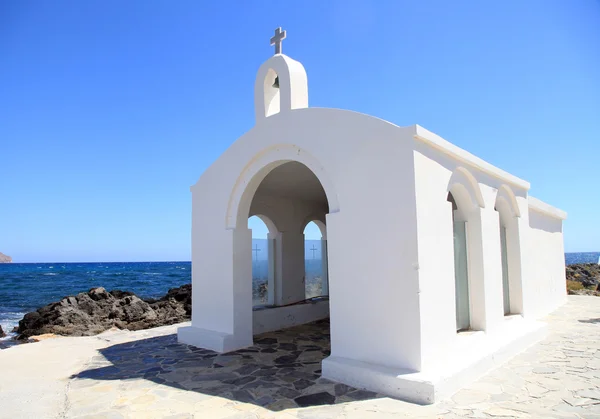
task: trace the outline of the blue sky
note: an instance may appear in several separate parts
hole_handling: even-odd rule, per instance
[[[600,117],[600,2],[592,0],[466,1],[311,1],[293,2],[239,1],[227,2],[114,0],[59,1],[47,2],[0,2],[0,250],[19,262],[70,261],[190,260],[191,184],[233,141],[254,125],[253,85],[257,67],[273,53],[268,41],[277,25],[289,31],[283,52],[302,62],[308,73],[311,106],[345,108],[374,115],[401,125],[419,124],[488,161],[532,183],[531,194],[570,213],[564,227],[566,251],[600,251],[599,193]],[[369,226],[357,226],[356,237]]]

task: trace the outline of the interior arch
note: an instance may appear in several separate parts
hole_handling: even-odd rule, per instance
[[[280,329],[329,317],[329,302],[327,298],[315,299],[306,295],[306,269],[307,251],[305,245],[304,227],[305,221],[316,215],[319,227],[325,231],[324,219],[329,210],[329,199],[324,186],[317,175],[306,165],[296,160],[276,160],[265,164],[262,168],[253,171],[254,175],[246,183],[246,188],[240,194],[236,217],[237,221],[235,229],[239,232],[245,229],[240,220],[251,215],[261,216],[269,230],[269,254],[272,265],[268,290],[269,304],[260,306],[255,304],[252,310],[253,334],[257,334]],[[243,254],[252,252],[250,234],[234,234],[240,239],[234,244],[238,252]],[[251,266],[245,262],[239,265],[238,281],[251,281]],[[312,243],[315,248],[307,259],[322,259],[322,241]],[[253,284],[253,293],[257,289]]]
[[[311,172],[320,184],[326,198],[328,213],[337,213],[340,207],[334,185],[323,167],[318,160],[305,150],[293,145],[282,144],[270,147],[255,155],[245,167],[244,171],[240,175],[230,194],[226,219],[226,228],[234,229],[239,225],[244,225],[250,210],[250,206],[257,190],[262,181],[276,168],[288,162],[294,162],[302,164]]]

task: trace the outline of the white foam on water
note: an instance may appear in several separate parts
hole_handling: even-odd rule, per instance
[[[5,333],[6,333],[6,337],[0,339],[2,341],[11,339],[17,335],[11,331],[18,325],[18,323],[23,317],[27,313],[19,312],[2,312],[0,315],[0,325]]]

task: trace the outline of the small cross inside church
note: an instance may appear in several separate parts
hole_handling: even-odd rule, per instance
[[[284,30],[282,31],[281,27],[279,27],[275,30],[275,34],[270,40],[270,44],[271,46],[275,46],[275,54],[281,54],[282,52],[282,42],[286,37],[286,31]]]
[[[255,249],[254,247],[253,251],[255,254],[255,261],[259,260],[258,259],[258,252],[262,250],[260,249],[259,249],[257,244],[255,244]]]
[[[315,259],[315,251],[318,250],[315,246],[314,243],[311,249],[308,250],[311,250],[313,254],[313,259]]]

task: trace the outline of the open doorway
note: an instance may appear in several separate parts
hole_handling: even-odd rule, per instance
[[[329,319],[329,298],[318,298],[328,294],[325,217],[328,211],[328,202],[324,189],[316,175],[304,165],[298,162],[285,162],[272,169],[258,184],[250,203],[248,225],[252,232],[252,241],[246,242],[247,250],[252,256],[252,278],[247,279],[252,282],[253,336],[323,320]]]

